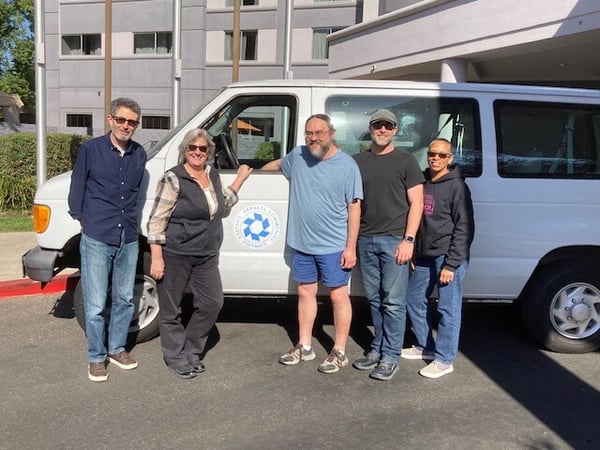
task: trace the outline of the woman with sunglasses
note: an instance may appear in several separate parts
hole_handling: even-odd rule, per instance
[[[158,288],[160,312],[160,337],[164,360],[168,367],[177,377],[185,379],[194,377],[206,369],[202,361],[208,336],[223,305],[223,297],[221,279],[218,267],[219,251],[223,238],[222,217],[226,216],[238,199],[237,194],[252,170],[248,165],[241,165],[231,186],[223,188],[218,172],[208,163],[214,159],[215,146],[210,135],[204,129],[192,129],[185,135],[179,149],[179,164],[163,174],[158,183],[155,199],[148,225],[148,240],[151,250],[151,260],[150,275],[158,281]],[[193,307],[191,318],[185,326],[182,320],[182,297],[187,286],[191,292]]]
[[[420,370],[421,375],[428,378],[438,378],[454,371],[453,364],[458,348],[461,319],[462,293],[462,283],[468,264],[470,247],[474,233],[473,207],[469,188],[466,184],[458,166],[451,166],[453,158],[451,143],[445,139],[435,139],[429,146],[427,158],[429,168],[425,170],[423,214],[417,238],[416,256],[414,262],[414,270],[408,284],[408,303],[407,308],[418,345],[402,350],[401,357],[407,359],[415,359],[431,361],[427,366]],[[428,299],[437,285],[439,297],[437,307],[440,318],[435,342],[432,335],[431,320],[433,313],[428,307]]]

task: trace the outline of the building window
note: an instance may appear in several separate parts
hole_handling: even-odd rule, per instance
[[[312,50],[312,59],[327,59],[329,55],[328,54],[327,36],[332,33],[343,29],[339,27],[337,28],[329,27],[331,28],[317,28],[313,29]]]
[[[79,127],[92,128],[92,114],[66,114],[66,123],[67,127]]]
[[[259,0],[240,0],[240,5],[243,6],[259,5]],[[234,0],[226,0],[225,4],[227,8],[228,7],[233,7],[234,5]]]
[[[62,55],[101,55],[101,34],[81,34],[79,35],[68,35],[62,36],[62,49],[61,51]]]
[[[156,32],[152,33],[134,33],[134,54],[170,54],[172,51],[172,32]]]
[[[167,130],[171,128],[170,123],[170,116],[152,116],[144,115],[141,120],[143,129],[162,129]]]
[[[257,60],[257,31],[241,31],[240,44],[240,60]],[[229,31],[225,33],[225,60],[229,61],[232,60],[232,52],[233,32]]]

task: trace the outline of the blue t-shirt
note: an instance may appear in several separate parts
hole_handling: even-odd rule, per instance
[[[287,233],[287,242],[289,246],[301,252],[314,255],[322,255],[341,251],[345,248],[347,240],[348,204],[363,197],[362,182],[358,166],[352,158],[339,149],[332,158],[321,160],[312,156],[307,146],[298,146],[283,158],[281,166],[282,172],[290,181],[290,194]]]

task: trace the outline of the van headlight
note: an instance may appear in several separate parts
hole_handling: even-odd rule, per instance
[[[48,227],[50,221],[51,211],[49,206],[40,204],[34,204],[32,208],[33,218],[33,226],[34,232],[38,233],[42,233],[46,231]]]

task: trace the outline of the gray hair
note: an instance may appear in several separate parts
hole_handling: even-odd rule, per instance
[[[141,109],[138,103],[134,100],[130,98],[119,98],[112,100],[110,110],[111,108],[111,116],[114,116],[119,108],[125,108],[129,109],[138,115],[138,119],[141,115]]]
[[[204,129],[198,128],[194,128],[186,133],[179,147],[179,151],[178,164],[185,162],[185,155],[188,149],[189,145],[199,138],[203,138],[206,140],[208,147],[208,151],[207,160],[210,160],[214,158],[215,150],[215,145],[213,140],[210,134]]]

